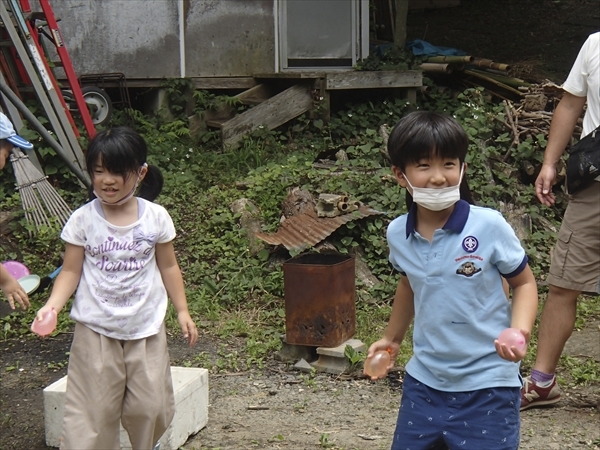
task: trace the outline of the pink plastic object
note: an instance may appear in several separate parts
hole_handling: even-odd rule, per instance
[[[365,360],[364,365],[364,373],[369,376],[379,378],[385,376],[387,373],[387,368],[390,362],[390,355],[388,351],[384,350],[381,350],[374,353],[372,357]]]
[[[508,328],[503,330],[498,337],[498,342],[505,345],[509,348],[514,347],[521,352],[525,350],[526,346],[526,340],[522,333],[518,329],[512,328]]]
[[[2,264],[13,277],[17,280],[25,276],[30,275],[30,271],[24,264],[17,261],[6,261],[2,263]]]
[[[57,313],[53,307],[51,310],[45,313],[42,320],[34,319],[30,329],[35,333],[41,336],[46,336],[50,334],[55,330],[57,323]]]

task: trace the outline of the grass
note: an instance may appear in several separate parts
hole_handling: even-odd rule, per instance
[[[394,99],[389,102],[353,105],[333,115],[329,128],[305,115],[278,132],[263,129],[243,141],[238,149],[223,150],[213,134],[204,136],[200,144],[190,139],[185,120],[163,124],[137,113],[136,121],[151,150],[149,162],[160,166],[166,179],[163,192],[157,201],[168,209],[179,232],[175,242],[178,259],[183,272],[190,311],[195,319],[220,345],[216,358],[202,353],[185,364],[209,366],[215,371],[240,371],[263,366],[280,345],[279,336],[285,332],[285,310],[281,264],[291,254],[265,245],[261,252],[250,253],[248,236],[230,206],[233,201],[244,197],[256,205],[263,230],[273,233],[280,225],[281,207],[287,188],[297,186],[317,194],[323,192],[344,192],[388,214],[348,223],[327,238],[342,254],[359,250],[361,256],[380,284],[372,288],[356,284],[356,337],[368,345],[382,336],[391,311],[391,301],[397,282],[397,274],[393,274],[388,263],[384,229],[391,218],[405,211],[402,192],[389,179],[389,169],[381,153],[382,139],[376,131],[383,120],[391,124],[405,111],[406,101]],[[507,153],[503,136],[494,136],[495,118],[503,112],[487,102],[480,92],[470,89],[457,98],[442,97],[428,100],[425,108],[452,111],[468,132],[473,142],[485,142],[482,146],[474,145],[469,156],[471,188],[481,204],[497,206],[499,202],[512,203],[530,213],[534,223],[534,231],[525,244],[535,274],[540,278],[548,272],[549,249],[556,237],[534,220],[541,215],[557,225],[563,205],[558,204],[553,210],[543,209],[532,199],[530,186],[523,186],[514,179],[497,178],[498,186],[490,191],[488,160]],[[49,229],[30,237],[13,185],[4,178],[0,184],[0,195],[4,193],[3,208],[13,211],[17,217],[11,223],[11,244],[0,244],[0,259],[22,259],[35,273],[46,274],[51,272],[63,247],[56,230]],[[29,335],[29,327],[36,311],[47,298],[47,293],[32,297],[32,308],[26,312],[18,311],[0,320],[3,340]],[[597,361],[584,358],[562,358],[560,367],[571,373],[574,383],[600,382]],[[579,303],[576,327],[578,331],[600,314],[600,296],[584,296]],[[336,162],[333,170],[318,170],[313,167],[314,160],[343,149],[352,157],[349,162]],[[412,354],[410,329],[401,348],[397,364],[404,366]],[[86,200],[78,186],[71,186],[67,196],[74,208]],[[72,330],[73,322],[67,317],[68,305],[59,320],[58,332]],[[169,308],[166,319],[168,327],[175,333],[179,331],[174,308]],[[526,372],[533,364],[534,352],[530,351],[522,366]],[[513,149],[509,163],[519,168],[519,152]],[[535,348],[537,338],[535,329],[530,348]],[[391,117],[389,107],[396,105]]]

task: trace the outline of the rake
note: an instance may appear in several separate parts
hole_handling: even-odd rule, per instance
[[[33,223],[38,231],[41,226],[45,225],[52,227],[58,222],[62,228],[70,216],[72,211],[68,205],[48,181],[46,176],[41,173],[33,164],[29,159],[29,157],[18,148],[14,147],[10,159],[17,182],[17,189],[19,192],[26,219],[29,223]]]

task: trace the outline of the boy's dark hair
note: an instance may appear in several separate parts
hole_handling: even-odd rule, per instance
[[[464,163],[468,151],[469,139],[463,128],[456,120],[449,116],[435,112],[425,111],[417,111],[404,116],[394,127],[388,139],[388,153],[392,164],[404,172],[407,165],[415,163],[424,158],[438,157],[459,159],[460,163]],[[468,184],[466,174],[463,174],[460,190],[461,198],[473,205],[474,203]],[[406,191],[406,206],[410,209],[413,203],[412,196]]]
[[[94,174],[94,166],[101,160],[102,167],[112,173],[122,175],[126,180],[130,176],[136,176],[142,166],[146,162],[148,150],[145,140],[137,132],[127,127],[122,126],[108,129],[99,133],[90,141],[86,153],[86,164],[88,173],[93,180]],[[148,164],[148,170],[140,185],[138,196],[147,200],[152,201],[159,195],[162,189],[164,180],[159,168]]]

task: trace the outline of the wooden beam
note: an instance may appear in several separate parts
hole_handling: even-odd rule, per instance
[[[248,89],[258,84],[254,78],[250,77],[191,77],[191,80],[195,89],[204,89],[208,90],[215,89]],[[139,88],[160,87],[164,80],[156,78],[126,78],[127,88]],[[113,82],[107,81],[105,84],[106,87],[119,87],[118,82]]]
[[[451,7],[460,6],[460,0],[409,0],[408,5],[409,10],[426,9],[433,9]]]
[[[257,85],[234,96],[240,100],[242,104],[249,105],[257,105],[269,99],[272,95],[268,86],[265,83]]]
[[[213,89],[248,89],[258,84],[256,80],[252,77],[190,77],[195,89],[204,89],[208,90]]]
[[[236,144],[246,134],[256,129],[260,126],[265,126],[270,130],[275,128],[283,124],[309,110],[313,104],[312,92],[308,86],[298,85],[294,85],[262,103],[236,116],[222,125],[222,140],[224,146],[230,146]]]
[[[359,71],[332,73],[326,74],[326,90],[381,88],[408,87],[422,87],[422,71],[407,70],[409,71]]]
[[[311,79],[322,78],[326,76],[327,72],[325,71],[285,71],[287,72],[271,73],[261,73],[253,74],[253,77],[259,79]]]

